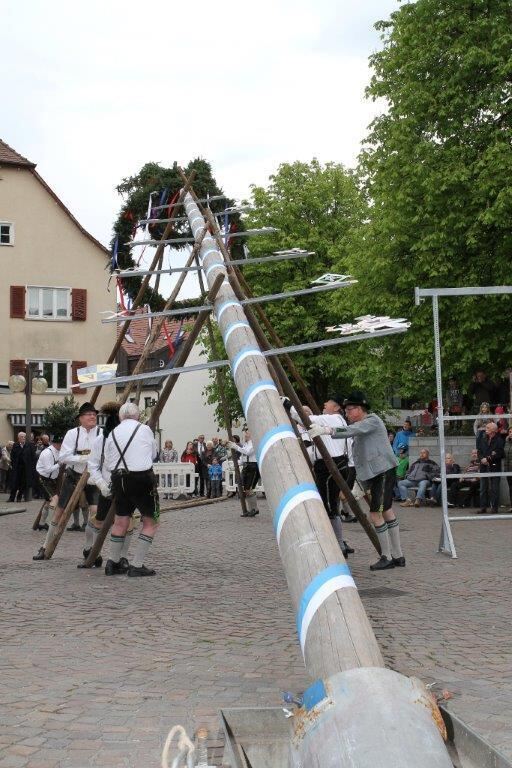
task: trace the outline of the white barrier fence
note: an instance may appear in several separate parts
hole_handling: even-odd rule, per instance
[[[234,465],[232,461],[225,461],[222,466],[223,468],[223,490],[227,493],[236,493],[237,490],[236,477],[234,469]],[[264,488],[260,477],[254,490],[258,493],[264,493]],[[240,468],[242,471],[242,464]]]
[[[195,466],[189,462],[181,462],[179,463],[157,463],[153,465],[153,470],[157,478],[157,488],[160,498],[164,495],[169,496],[174,496],[189,495],[194,493],[196,477]]]

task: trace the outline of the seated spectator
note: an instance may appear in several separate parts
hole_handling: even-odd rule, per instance
[[[447,502],[449,507],[456,506],[459,488],[459,478],[447,479]],[[430,494],[432,500],[437,504],[441,504],[442,500],[442,487],[440,477],[434,477]],[[445,453],[445,466],[447,475],[454,474],[461,474],[461,467],[455,462],[452,453]]]
[[[421,449],[418,459],[410,466],[405,479],[398,482],[398,488],[402,502],[400,506],[409,507],[413,506],[418,507],[425,502],[426,493],[427,489],[431,484],[433,477],[438,476],[440,472],[439,465],[429,458],[429,451],[426,449]],[[417,490],[416,498],[414,502],[408,499],[408,490],[415,487]]]
[[[488,423],[495,423],[495,419],[492,418],[491,410],[489,403],[485,402],[481,404],[478,414],[479,418],[475,419],[473,426],[474,433],[477,438],[481,432],[485,432],[485,428]]]
[[[479,478],[472,477],[470,478],[461,478],[459,488],[459,495],[462,506],[479,506],[480,482]],[[480,461],[477,450],[476,448],[471,451],[470,462],[466,467],[464,471],[470,473],[480,473]]]
[[[400,449],[404,448],[407,454],[409,450],[409,440],[411,436],[413,436],[412,428],[412,424],[409,419],[405,419],[402,430],[398,431],[393,441],[392,445],[395,455],[399,456]]]
[[[178,455],[177,451],[173,447],[173,442],[170,440],[165,440],[164,447],[160,453],[159,461],[165,463],[178,463]]]
[[[482,476],[486,473],[501,472],[501,464],[504,453],[503,442],[503,437],[499,435],[496,423],[490,421],[485,428],[485,432],[480,432],[477,438],[477,447],[480,460],[480,472],[481,476],[480,485],[480,509],[477,514],[486,514],[489,504],[491,509],[491,514],[497,514],[499,510],[499,499],[500,477],[488,477]]]
[[[486,373],[481,367],[475,370],[472,381],[469,387],[468,393],[473,399],[473,407],[477,413],[483,403],[490,404],[496,404],[496,388],[494,383],[488,378]]]
[[[394,490],[394,500],[397,501],[401,500],[398,487],[398,482],[405,479],[406,477],[409,466],[409,457],[404,446],[399,450],[398,463],[396,470],[396,480]]]
[[[504,442],[504,458],[503,471],[508,472],[512,472],[512,427],[508,429],[508,432]],[[507,512],[512,515],[512,476],[508,476],[506,479],[508,484],[509,494],[509,499],[511,508]]]

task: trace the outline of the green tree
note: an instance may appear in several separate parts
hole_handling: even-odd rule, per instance
[[[65,396],[62,401],[54,401],[45,409],[43,418],[45,426],[50,436],[57,435],[63,437],[67,431],[75,426],[78,415],[79,408],[79,404],[72,395],[70,396]]]
[[[434,373],[431,302],[414,308],[413,287],[480,286],[510,283],[510,254],[512,242],[512,6],[509,0],[422,0],[406,4],[376,27],[382,32],[383,48],[370,59],[374,72],[367,94],[373,99],[385,100],[387,109],[373,121],[360,161],[360,175],[371,204],[371,216],[348,263],[364,279],[350,297],[355,310],[367,308],[371,296],[371,312],[411,318],[413,326],[406,336],[381,342],[379,355],[360,360],[354,369],[361,380],[378,380],[381,387],[391,388],[399,382],[402,395],[433,394]],[[444,369],[467,381],[473,367],[481,363],[496,377],[510,363],[512,348],[510,298],[441,299],[442,350]],[[346,306],[346,296],[337,296],[341,313]]]
[[[134,267],[135,263],[132,257],[129,242],[134,232],[134,228],[139,220],[146,218],[149,197],[152,192],[156,192],[153,198],[153,206],[164,205],[171,202],[174,195],[184,186],[176,162],[170,168],[166,168],[157,163],[146,163],[137,174],[124,178],[116,188],[124,200],[122,207],[113,227],[114,233],[111,244],[113,248],[116,237],[118,238],[118,265],[124,269]],[[203,159],[197,158],[190,162],[184,171],[187,176],[195,169],[196,174],[193,183],[194,190],[199,198],[224,194],[213,177],[211,165]],[[149,224],[145,230],[138,229],[136,239],[161,239],[166,224]],[[165,301],[154,287],[148,287],[142,302],[149,304],[153,310],[161,309]],[[175,223],[169,239],[191,237],[191,232],[187,220]],[[141,278],[131,278],[124,281],[124,291],[133,298],[138,294],[142,282]],[[224,199],[211,202],[211,210],[218,213],[228,205],[233,205],[233,200]],[[241,228],[239,215],[235,214],[230,219]],[[236,249],[241,249],[243,242],[243,237],[236,242]],[[180,208],[177,213],[178,218],[184,216],[184,208]],[[160,218],[167,218],[166,211],[158,211]],[[182,248],[183,244],[178,244],[168,246],[174,248]]]

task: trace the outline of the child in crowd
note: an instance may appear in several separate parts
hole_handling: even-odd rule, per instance
[[[210,498],[216,498],[222,496],[222,468],[217,457],[213,456],[211,460],[211,464],[208,465],[208,471],[210,486]]]

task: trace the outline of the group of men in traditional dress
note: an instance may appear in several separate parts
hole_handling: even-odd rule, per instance
[[[157,529],[159,517],[159,503],[153,464],[159,452],[151,429],[139,421],[140,413],[137,404],[109,402],[101,408],[107,419],[102,430],[97,424],[98,412],[91,403],[84,403],[79,410],[79,425],[67,431],[62,441],[60,435],[55,435],[50,446],[42,451],[36,468],[48,497],[47,512],[43,510],[40,527],[46,530],[45,540],[33,559],[44,561],[56,537],[61,519],[84,472],[90,473],[84,489],[89,509],[83,560],[77,567],[84,567],[112,503],[115,503],[115,520],[111,531],[109,557],[105,566],[105,574],[109,576],[126,573],[131,577],[155,575],[155,571],[144,564]],[[142,524],[133,558],[128,562],[128,551],[133,530],[132,520],[135,509],[141,513]],[[64,471],[60,492],[56,493],[60,468]],[[100,568],[103,563],[102,556],[97,556],[94,565]],[[52,512],[49,527],[46,522],[48,512]]]

